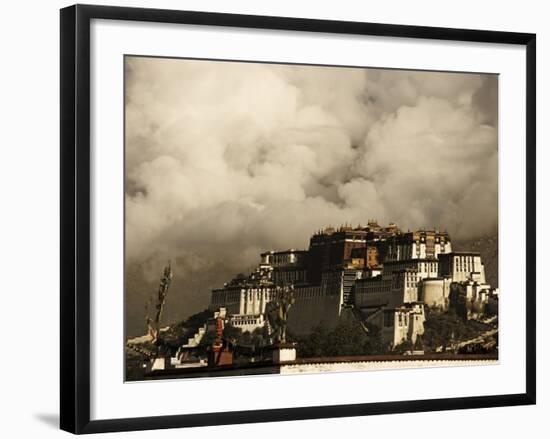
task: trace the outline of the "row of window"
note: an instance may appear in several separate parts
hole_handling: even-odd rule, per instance
[[[473,257],[456,257],[455,259],[457,270],[455,271],[464,272],[470,272],[474,271],[474,262]]]
[[[239,303],[241,299],[241,292],[230,292],[223,291],[219,292],[214,292],[212,295],[212,304],[235,303]],[[255,290],[253,291],[249,290],[245,292],[245,300],[251,301],[255,298],[259,300],[265,295],[266,300],[272,300],[276,294],[270,290]]]
[[[226,292],[228,291],[216,291],[218,292],[213,292],[212,297],[212,304],[217,304],[238,303],[240,300],[240,292],[238,291]]]
[[[260,324],[260,321],[255,319],[247,320],[234,320],[232,321],[232,325],[237,326],[254,325],[256,325]]]
[[[307,289],[296,289],[295,292],[296,297],[303,298],[318,297],[322,295],[321,289],[319,288],[309,288]]]
[[[378,285],[374,286],[370,285],[363,285],[359,288],[356,284],[356,294],[364,294],[377,293],[388,292],[391,290],[391,286],[390,282],[386,281],[387,282],[381,283]]]

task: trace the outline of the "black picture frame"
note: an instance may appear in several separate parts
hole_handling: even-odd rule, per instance
[[[60,10],[60,66],[61,196],[60,247],[61,253],[60,292],[61,296],[60,403],[60,425],[62,429],[76,434],[279,421],[352,416],[535,404],[536,398],[536,271],[536,205],[535,170],[536,150],[536,34],[431,27],[244,15],[201,12],[101,6],[75,5]],[[526,201],[526,323],[526,392],[516,394],[391,402],[291,408],[215,413],[187,414],[120,419],[90,420],[90,142],[90,23],[91,19],[122,20],[279,30],[429,39],[521,45],[526,47]]]

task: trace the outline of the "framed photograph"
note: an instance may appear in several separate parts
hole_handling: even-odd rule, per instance
[[[61,10],[61,428],[74,433],[87,433],[535,404],[535,34],[165,10],[76,5]]]

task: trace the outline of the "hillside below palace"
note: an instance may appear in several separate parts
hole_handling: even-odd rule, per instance
[[[311,235],[308,250],[291,249],[280,251],[273,250],[262,253],[257,268],[248,275],[238,275],[221,288],[213,290],[209,307],[212,311],[224,310],[228,324],[246,331],[269,327],[265,306],[277,297],[277,291],[292,284],[294,291],[294,303],[289,314],[288,327],[290,332],[298,336],[307,336],[321,322],[329,327],[335,326],[343,318],[359,318],[363,323],[378,326],[382,341],[391,348],[405,342],[415,343],[418,336],[424,332],[425,313],[427,308],[447,311],[451,307],[462,307],[467,318],[474,318],[498,310],[498,291],[486,282],[483,262],[478,252],[453,252],[450,234],[436,230],[421,230],[404,232],[394,223],[382,228],[374,219],[365,226],[342,226],[338,228],[328,227]]]

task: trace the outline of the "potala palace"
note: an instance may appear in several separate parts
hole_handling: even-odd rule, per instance
[[[445,311],[452,307],[461,310],[467,318],[477,318],[487,313],[496,313],[498,306],[498,291],[486,282],[484,266],[480,254],[473,252],[453,252],[450,234],[436,230],[422,230],[403,232],[393,222],[384,228],[371,219],[366,226],[353,227],[345,225],[338,228],[328,227],[311,235],[308,250],[273,250],[262,253],[257,268],[248,275],[239,275],[219,289],[213,289],[209,309],[217,313],[223,312],[227,324],[246,331],[269,327],[266,311],[267,304],[276,297],[281,288],[293,285],[294,301],[288,317],[288,331],[299,336],[306,336],[321,322],[330,327],[335,325],[343,318],[357,318],[366,325],[370,324],[378,326],[383,341],[390,349],[406,341],[414,344],[418,336],[424,332],[425,313],[428,307]]]

